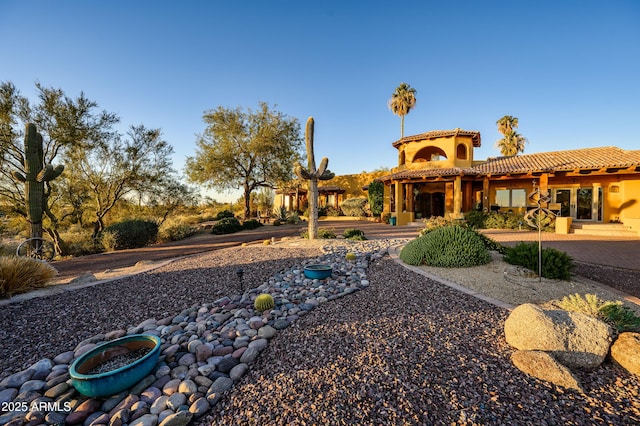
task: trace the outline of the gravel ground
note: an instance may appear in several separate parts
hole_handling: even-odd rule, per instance
[[[243,268],[245,288],[259,286],[275,273],[289,268],[302,258],[317,256],[321,252],[313,248],[298,248],[294,251],[286,248],[251,246],[224,249],[180,260],[150,272],[86,288],[12,304],[0,308],[0,379],[25,368],[45,357],[53,358],[58,354],[75,348],[78,343],[95,335],[118,329],[127,329],[149,318],[158,319],[177,314],[189,307],[213,301],[223,296],[239,293],[239,281],[236,274],[239,267]]]
[[[573,425],[593,424],[626,425],[640,423],[639,379],[608,362],[595,371],[577,373],[587,393],[583,395],[530,378],[511,365],[510,358],[512,351],[503,338],[503,324],[509,312],[443,286],[405,269],[387,257],[370,267],[369,276],[371,286],[366,290],[322,306],[283,331],[275,338],[250,371],[217,406],[217,410],[199,424],[233,425],[244,424],[251,425],[382,424],[386,425],[461,424],[506,424]]]
[[[577,372],[587,394],[565,390],[526,376],[510,364],[511,348],[504,342],[503,327],[508,311],[460,293],[406,269],[386,257],[372,264],[369,271],[370,288],[322,305],[278,333],[248,372],[199,424],[248,425],[385,424],[520,424],[555,425],[609,424],[614,425],[640,424],[640,379],[607,361],[594,372]],[[318,256],[318,249],[301,247],[294,249],[256,246],[221,250],[175,262],[151,272],[89,288],[6,306],[0,312],[0,369],[0,378],[24,368],[36,361],[74,348],[78,342],[100,333],[133,326],[150,317],[161,318],[238,291],[237,267],[243,267],[246,287],[260,284],[276,272],[289,268],[300,258]]]

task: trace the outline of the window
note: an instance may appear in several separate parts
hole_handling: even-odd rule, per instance
[[[467,159],[467,150],[464,144],[459,144],[457,147],[457,151],[456,155],[458,159],[465,160]]]
[[[512,208],[525,207],[526,205],[526,191],[523,189],[498,189],[496,191],[495,204],[501,207],[508,207]]]

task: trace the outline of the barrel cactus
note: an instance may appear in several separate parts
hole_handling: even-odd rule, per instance
[[[27,218],[30,224],[30,238],[42,237],[42,220],[47,201],[44,188],[44,184],[58,177],[63,172],[64,166],[60,165],[54,168],[51,164],[44,165],[44,159],[43,139],[41,134],[37,132],[36,126],[32,123],[28,123],[25,130],[24,153],[24,174],[18,171],[12,172],[12,176],[16,181],[24,183]]]
[[[255,310],[263,312],[273,309],[275,305],[274,299],[270,294],[262,293],[255,298],[254,305]]]
[[[354,253],[350,252],[348,253],[347,253],[345,257],[347,261],[349,261],[351,262],[356,260],[356,255]]]
[[[309,216],[308,235],[309,239],[316,239],[318,227],[318,180],[331,180],[336,174],[327,169],[328,161],[327,157],[322,158],[320,165],[316,170],[313,142],[314,144],[314,120],[312,116],[307,119],[305,135],[308,163],[308,167],[306,170],[297,162],[294,169],[295,174],[299,177],[309,181]]]

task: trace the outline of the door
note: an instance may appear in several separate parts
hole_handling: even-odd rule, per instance
[[[560,204],[560,216],[565,217],[570,217],[576,220],[594,220],[598,221],[602,220],[602,206],[600,192],[601,194],[601,188],[596,192],[592,186],[587,188],[558,188],[553,190],[553,202]]]
[[[575,220],[592,220],[593,216],[593,188],[580,188],[575,191],[577,192],[576,196],[577,202],[576,215]]]
[[[560,204],[560,217],[571,217],[575,218],[575,205],[572,201],[572,189],[568,188],[563,188],[561,189],[555,189],[554,194],[554,202]]]

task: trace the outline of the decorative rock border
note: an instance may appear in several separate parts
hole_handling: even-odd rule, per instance
[[[0,405],[4,414],[0,415],[0,425],[20,425],[55,424],[88,425],[175,426],[184,425],[208,412],[220,399],[247,371],[277,332],[322,304],[368,287],[366,271],[370,262],[385,255],[391,245],[396,245],[406,240],[374,240],[359,242],[337,240],[328,242],[322,248],[324,255],[271,277],[267,282],[240,295],[224,297],[213,302],[187,309],[177,315],[159,319],[152,318],[126,330],[116,330],[86,339],[73,350],[62,353],[51,359],[42,359],[24,370],[4,378],[0,383]],[[68,370],[73,360],[102,343],[127,335],[140,333],[152,334],[160,337],[162,342],[160,360],[153,373],[128,390],[107,398],[86,398],[72,387]],[[333,275],[325,280],[310,280],[303,276],[304,265],[327,262],[333,266]],[[275,299],[275,308],[268,312],[255,312],[253,306],[254,298],[261,293],[270,293]],[[356,253],[356,261],[346,261],[346,252]]]

